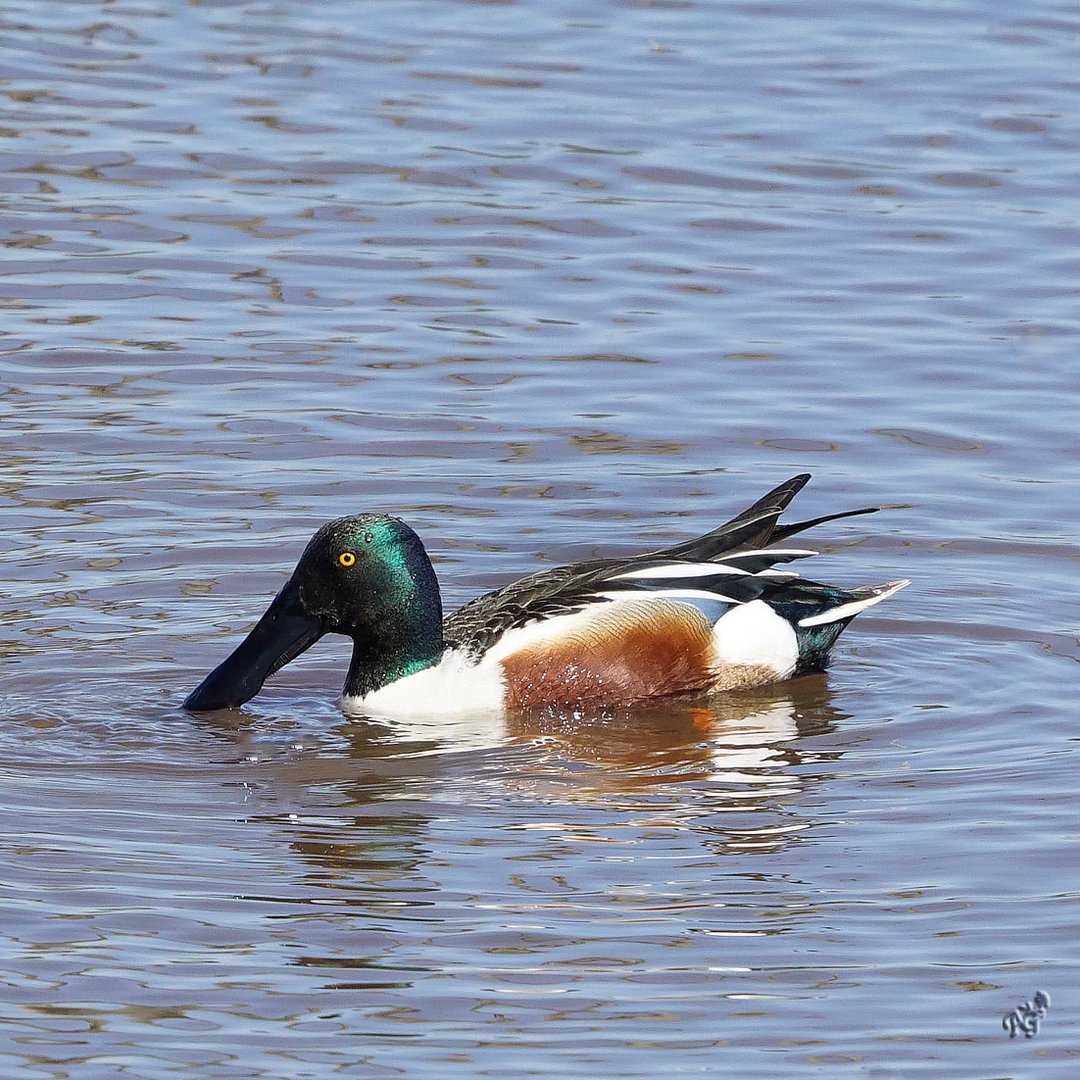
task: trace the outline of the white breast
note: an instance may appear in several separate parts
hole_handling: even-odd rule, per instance
[[[480,714],[489,713],[502,714],[504,685],[501,666],[490,661],[477,663],[451,649],[435,665],[362,696],[342,696],[340,704],[345,714],[379,717],[420,716],[440,716],[459,713]]]

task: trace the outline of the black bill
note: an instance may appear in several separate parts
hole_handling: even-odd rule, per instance
[[[291,580],[281,591],[255,626],[231,655],[208,675],[183,703],[184,708],[191,711],[207,711],[240,706],[255,696],[261,689],[266,679],[316,642],[325,632],[320,622],[303,610],[296,587]]]

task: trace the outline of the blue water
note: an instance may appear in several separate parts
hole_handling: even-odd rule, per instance
[[[0,763],[3,848],[0,1073],[35,1079],[624,1076],[1073,1077],[1078,1067],[1075,828],[1077,253],[1077,13],[1069,5],[621,3],[29,3],[0,12],[0,507]],[[409,519],[432,551],[448,605],[544,565],[657,546],[707,529],[796,471],[814,472],[795,517],[884,502],[895,509],[823,528],[812,575],[847,585],[913,577],[913,587],[856,621],[827,674],[693,708],[676,706],[605,720],[390,726],[345,721],[334,705],[348,653],[330,640],[278,675],[245,713],[217,723],[183,714],[178,703],[262,611],[318,523],[345,513],[385,509]],[[1053,1001],[1037,1038],[1008,1040],[1000,1018],[1042,989]]]

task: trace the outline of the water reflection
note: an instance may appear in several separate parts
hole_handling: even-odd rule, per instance
[[[540,710],[509,715],[350,721],[343,729],[353,758],[403,754],[418,755],[487,750],[504,744],[530,748],[549,764],[559,761],[577,777],[594,776],[599,786],[613,790],[705,780],[731,787],[788,787],[793,783],[791,769],[804,761],[795,744],[799,738],[830,733],[847,715],[833,705],[824,676],[810,677],[725,695],[671,701],[637,708],[594,711]]]
[[[554,781],[566,802],[634,815],[646,814],[651,823],[691,834],[713,853],[777,851],[815,823],[799,806],[805,786],[822,779],[815,766],[838,752],[822,752],[802,740],[830,733],[847,716],[831,702],[825,678],[817,676],[680,705],[614,713],[599,717],[545,716],[515,718],[509,725],[510,737],[545,751],[543,775],[548,790]]]
[[[491,816],[498,820],[498,858],[517,858],[523,832],[584,836],[623,844],[625,829],[672,829],[713,853],[777,851],[814,823],[798,802],[805,787],[821,778],[815,765],[839,753],[805,746],[802,740],[831,733],[845,716],[831,701],[825,678],[811,677],[780,686],[687,703],[594,715],[544,713],[467,727],[464,721],[438,729],[426,723],[341,722],[325,748],[267,759],[259,770],[265,798],[278,809],[263,816],[307,866],[290,897],[263,898],[411,914],[430,905],[438,882],[429,879],[432,822],[468,818],[483,833]],[[250,739],[253,724],[239,713],[201,718],[221,738]],[[271,722],[263,715],[253,726]],[[562,807],[553,821],[551,807]]]
[[[806,791],[823,779],[822,763],[841,754],[820,744],[846,716],[833,704],[824,678],[814,677],[742,694],[595,716],[547,714],[513,717],[498,730],[344,721],[326,725],[320,745],[282,747],[291,722],[287,715],[219,714],[198,719],[219,740],[233,739],[243,752],[271,735],[280,752],[263,753],[252,769],[257,811],[247,821],[280,869],[262,880],[269,890],[249,890],[235,897],[288,937],[288,969],[317,978],[319,991],[364,994],[365,1009],[400,1005],[399,994],[435,978],[480,979],[500,992],[563,993],[562,985],[596,977],[662,979],[682,969],[681,923],[688,918],[696,932],[727,939],[765,939],[806,918],[805,907],[768,902],[777,916],[762,920],[763,897],[785,888],[772,869],[775,855],[816,824]],[[585,950],[611,959],[581,961],[581,921],[612,905],[619,913]],[[626,954],[617,943],[628,925],[637,927],[637,952]],[[749,874],[745,856],[769,854],[760,874]],[[441,1019],[448,1004],[437,996],[432,1007]]]
[[[830,705],[826,682],[819,676],[737,693],[653,706],[646,709],[620,710],[588,715],[550,712],[512,717],[507,723],[507,736],[518,741],[541,741],[554,745],[573,759],[617,768],[620,773],[641,777],[643,782],[665,783],[680,778],[710,779],[752,783],[774,779],[777,769],[798,759],[783,747],[801,735],[825,733],[844,715]]]

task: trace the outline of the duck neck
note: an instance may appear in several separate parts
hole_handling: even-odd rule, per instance
[[[412,567],[410,586],[382,611],[377,612],[353,633],[353,652],[343,692],[346,697],[361,697],[436,664],[445,650],[442,628],[442,606],[438,584],[433,570],[425,557],[422,565]]]
[[[371,642],[354,639],[353,651],[343,693],[347,697],[363,697],[385,686],[430,667],[437,663],[444,650],[441,633],[437,640],[400,642],[393,647],[384,647],[388,644],[380,641],[378,647],[373,648]]]

